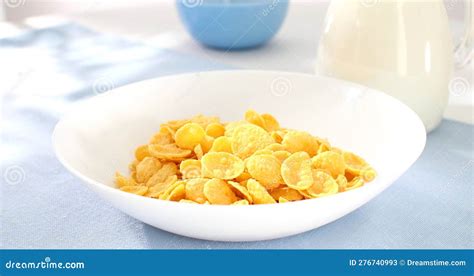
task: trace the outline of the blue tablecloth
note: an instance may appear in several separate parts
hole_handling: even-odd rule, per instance
[[[3,95],[1,135],[1,240],[3,248],[253,248],[472,248],[473,212],[473,126],[446,120],[429,135],[424,153],[408,172],[382,194],[358,210],[328,225],[306,233],[277,240],[246,243],[234,243],[203,241],[175,235],[152,227],[130,217],[115,209],[81,184],[80,180],[68,173],[54,156],[50,138],[54,125],[71,104],[120,85],[143,79],[183,72],[229,68],[213,61],[146,46],[90,31],[79,26],[70,24],[26,32],[22,36],[0,40],[0,52],[23,57],[18,79]],[[0,68],[17,68],[18,64],[1,61]]]

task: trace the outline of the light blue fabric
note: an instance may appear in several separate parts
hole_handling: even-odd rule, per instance
[[[181,72],[227,68],[208,60],[199,59],[181,54],[149,47],[92,32],[75,25],[66,25],[48,29],[32,31],[13,39],[0,40],[0,51],[6,51],[31,48],[40,51],[61,75],[51,77],[43,76],[45,82],[54,82],[63,76],[61,82],[64,87],[76,87],[51,96],[35,97],[23,94],[17,95],[14,87],[3,97],[1,136],[1,233],[2,247],[9,248],[244,248],[472,248],[473,187],[473,126],[444,120],[440,127],[429,135],[425,151],[412,168],[380,196],[354,212],[328,225],[306,233],[277,240],[246,243],[211,242],[178,236],[149,226],[118,211],[85,187],[80,181],[65,170],[53,154],[50,137],[53,128],[62,113],[73,103],[95,95],[93,91],[95,81],[107,76],[108,83],[117,86],[142,79]],[[35,79],[26,77],[21,81],[28,82]],[[0,62],[0,66],[12,66]]]

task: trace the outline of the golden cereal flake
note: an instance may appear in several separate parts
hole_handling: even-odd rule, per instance
[[[192,118],[191,117],[191,122],[198,124],[203,128],[206,129],[208,125],[212,124],[213,123],[220,123],[220,121],[218,117],[214,116],[207,116],[200,114],[198,115],[197,115]]]
[[[220,179],[211,179],[205,183],[204,188],[204,194],[207,199],[211,204],[222,205],[228,205],[233,203],[238,200],[236,196],[231,189],[228,184],[224,180]]]
[[[250,124],[250,123],[244,120],[242,120],[238,121],[230,122],[224,125],[225,127],[225,136],[230,137],[232,137],[234,132],[237,127],[243,125]]]
[[[124,186],[119,189],[122,191],[123,191],[134,194],[142,196],[147,192],[148,188],[149,187],[143,186]]]
[[[245,181],[251,178],[251,176],[245,169],[239,176],[235,178],[235,181],[240,183],[241,182]]]
[[[291,153],[290,153],[286,151],[276,151],[271,154],[276,157],[282,164],[284,160],[286,160],[290,155],[291,157]]]
[[[206,135],[203,140],[202,140],[200,144],[204,153],[208,153],[212,147],[215,139],[213,137],[209,136]]]
[[[319,148],[319,144],[316,138],[310,135],[309,133],[301,131],[289,131],[283,138],[282,144],[288,152],[294,153],[302,151],[307,152],[311,156],[315,156]]]
[[[278,151],[286,151],[285,147],[281,144],[277,143],[272,143],[274,144],[271,144],[266,147],[265,146],[265,150],[269,150],[273,152]]]
[[[159,195],[159,199],[164,200],[169,200],[171,194],[176,188],[177,187],[181,185],[183,185],[187,184],[183,181],[179,180],[180,181],[177,181],[167,187],[166,190]]]
[[[173,189],[166,200],[173,201],[179,201],[185,198],[185,184],[183,183],[181,183]]]
[[[136,178],[139,183],[146,183],[157,171],[161,169],[162,165],[160,161],[157,159],[153,157],[146,157],[136,165]]]
[[[117,187],[122,188],[120,187],[131,186],[135,186],[139,184],[132,178],[128,178],[124,176],[118,172],[116,172],[115,176],[115,180]]]
[[[262,114],[261,116],[264,122],[265,128],[268,132],[277,131],[280,127],[280,126],[277,120],[270,114]]]
[[[280,187],[270,191],[270,195],[276,200],[280,199],[278,198],[283,198],[288,201],[293,201],[302,200],[303,198],[303,196],[297,190],[287,187]]]
[[[185,198],[201,204],[205,203],[207,200],[204,194],[204,187],[205,183],[210,179],[200,178],[192,178],[194,179],[190,179],[186,180],[186,184],[185,191],[186,193]]]
[[[160,126],[162,128],[167,128],[171,129],[175,131],[179,129],[181,127],[190,122],[192,122],[191,121],[187,119],[184,119],[180,120],[172,120],[165,123]]]
[[[154,198],[159,198],[159,196],[176,183],[178,179],[176,175],[171,175],[173,176],[169,176],[162,182],[154,182],[153,185],[150,185],[147,193],[146,196]]]
[[[232,152],[240,158],[244,159],[250,156],[258,150],[263,149],[274,142],[269,133],[260,127],[250,124],[245,124],[237,127],[234,131],[232,136],[231,141]]]
[[[182,149],[173,144],[165,145],[153,144],[148,145],[148,147],[150,154],[150,155],[156,158],[166,160],[170,160],[181,161],[185,159],[191,155],[191,151],[187,149]]]
[[[245,199],[241,199],[243,200],[239,200],[233,203],[233,205],[249,205],[249,201]]]
[[[278,199],[278,203],[286,203],[291,202],[283,197],[279,197]]]
[[[312,158],[312,164],[313,168],[317,169],[321,169],[326,171],[330,173],[333,178],[335,178],[339,175],[345,174],[345,169],[346,167],[344,159],[342,155],[338,153],[330,151],[326,151],[319,154]]]
[[[211,137],[216,138],[223,136],[225,133],[225,128],[222,124],[218,123],[210,123],[206,128],[205,130],[206,134],[207,135]]]
[[[241,174],[244,170],[244,163],[241,159],[236,156],[229,153],[223,152],[211,152],[204,155],[201,160],[202,170],[202,175],[205,177],[223,179],[231,179],[235,178]]]
[[[247,169],[250,175],[267,189],[272,189],[278,187],[283,181],[280,173],[281,171],[281,164],[279,160],[274,156],[270,154],[262,154],[258,155],[254,155],[248,158],[246,163]]]
[[[161,130],[152,137],[150,141],[150,144],[156,144],[165,145],[173,143],[173,141],[174,131],[164,128],[165,129]]]
[[[209,152],[225,152],[232,153],[231,140],[228,138],[230,137],[222,136],[215,139],[213,144]]]
[[[145,157],[150,156],[148,149],[148,145],[142,145],[138,147],[137,148],[135,151],[135,157],[138,161],[142,161]]]
[[[188,159],[187,160],[183,160],[180,164],[180,171],[183,179],[196,178],[202,177],[201,176],[201,160]]]
[[[337,183],[331,176],[331,175],[323,171],[315,170],[313,170],[313,179],[314,181],[312,186],[307,189],[308,194],[312,196],[313,197],[320,197],[329,195],[337,193],[339,189],[339,187]]]
[[[172,162],[168,162],[163,164],[161,168],[156,172],[153,175],[146,183],[147,186],[153,186],[157,184],[158,183],[164,182],[169,176],[173,176],[177,175],[178,171],[177,165]]]
[[[337,185],[338,183],[338,191],[341,192],[345,191],[345,190],[347,186],[348,182],[345,176],[343,175],[338,175],[336,179],[335,178]]]
[[[176,132],[175,137],[176,144],[179,148],[192,150],[197,145],[201,143],[206,135],[205,131],[201,125],[194,123],[187,123],[179,128]]]
[[[199,143],[199,145],[196,145],[196,146],[193,151],[194,151],[194,153],[199,160],[203,157],[204,153],[202,149],[202,147]]]
[[[298,190],[305,190],[309,188],[313,184],[313,180],[311,164],[311,160],[307,152],[295,152],[283,162],[281,168],[281,174],[285,183],[291,188]]]
[[[358,188],[364,185],[364,180],[359,177],[355,177],[350,181],[348,182],[345,190],[347,191],[352,190],[356,188]]]
[[[256,111],[249,109],[251,110],[246,111],[246,112],[244,115],[245,120],[250,123],[258,126],[264,129],[266,129],[264,120]]]
[[[263,185],[262,185],[257,181],[253,179],[249,179],[247,182],[247,189],[253,200],[254,205],[255,204],[266,204],[277,203],[274,199],[268,192]]]
[[[246,187],[237,182],[231,181],[226,182],[228,183],[235,194],[240,197],[245,199],[252,204],[253,200]]]

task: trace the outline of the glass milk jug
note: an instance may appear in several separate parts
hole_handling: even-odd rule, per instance
[[[453,66],[453,48],[446,11],[442,0],[333,0],[329,7],[319,48],[316,69],[317,74],[353,81],[382,91],[397,98],[409,106],[419,115],[428,131],[436,127],[440,122],[448,100],[448,88]],[[471,25],[470,18],[467,22]],[[470,6],[465,8],[471,10]]]

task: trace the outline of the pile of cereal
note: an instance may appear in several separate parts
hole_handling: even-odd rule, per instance
[[[328,141],[311,135],[306,132],[281,128],[277,120],[270,114],[259,114],[252,110],[245,112],[245,120],[226,123],[221,123],[219,118],[199,115],[187,120],[170,121],[161,125],[160,131],[151,138],[150,143],[137,148],[135,154],[136,160],[130,164],[131,177],[126,177],[117,172],[115,181],[121,190],[139,195],[158,199],[190,203],[226,205],[231,204],[239,205],[281,203],[321,197],[354,189],[375,178],[376,173],[361,157],[331,146]]]

